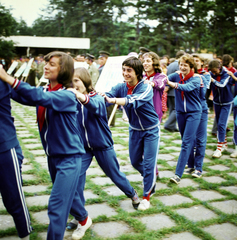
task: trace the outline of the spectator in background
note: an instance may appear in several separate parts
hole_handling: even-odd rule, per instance
[[[149,49],[144,47],[140,47],[139,50],[138,58],[142,63],[143,59],[143,54],[151,51]]]
[[[99,58],[98,56],[99,66],[100,64],[98,71],[99,69],[99,74],[100,76],[106,63],[108,58],[110,55],[110,53],[105,51],[99,51]]]
[[[86,61],[89,66],[88,68],[88,72],[89,72],[92,82],[92,86],[95,87],[96,84],[99,76],[99,72],[94,63],[95,57],[92,55],[88,53],[86,55]]]

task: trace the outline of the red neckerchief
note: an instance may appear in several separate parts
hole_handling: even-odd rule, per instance
[[[184,84],[185,81],[192,77],[193,77],[194,73],[191,69],[189,73],[190,74],[187,74],[184,78],[183,80],[182,78],[182,74],[181,73],[179,74],[180,78],[180,79],[179,83],[182,84]],[[184,93],[182,90],[181,93],[182,100],[184,100]]]
[[[98,69],[99,69],[105,65],[100,65]]]
[[[131,95],[133,91],[133,90],[139,82],[137,82],[137,84],[133,86],[130,86],[127,82],[126,84],[128,88],[127,95]]]
[[[227,67],[228,71],[232,71],[230,72],[235,73],[237,70],[237,68],[236,70],[233,66],[228,68]]]
[[[38,109],[37,117],[37,121],[39,124],[39,129],[41,132],[44,123],[45,117],[46,108],[42,106],[39,106]],[[56,86],[51,89],[51,84],[48,85],[48,90],[49,92],[53,91],[57,91],[58,89],[62,88],[63,85],[61,84],[57,84]]]
[[[198,73],[201,74],[205,72],[205,69],[203,68],[199,69],[198,68]]]
[[[156,72],[152,73],[152,74],[148,76],[146,72],[147,81],[148,79],[149,81],[151,77],[155,76]]]

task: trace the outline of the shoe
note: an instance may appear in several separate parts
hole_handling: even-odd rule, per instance
[[[170,178],[170,182],[172,182],[178,184],[179,184],[181,179],[180,178],[179,176],[175,175],[174,177]]]
[[[78,224],[78,221],[75,219],[72,220],[67,224],[66,229],[67,231],[71,231],[77,228]]]
[[[150,203],[147,199],[143,199],[140,203],[138,207],[138,210],[142,210],[143,211],[149,209],[150,205]]]
[[[80,225],[82,224],[78,224],[77,229],[73,232],[72,237],[73,240],[78,240],[82,238],[85,234],[86,230],[92,225],[92,221],[90,217],[88,215],[88,218],[86,224],[83,226]]]
[[[232,131],[231,130],[228,126],[226,129],[226,132]]]
[[[217,133],[212,133],[212,136],[217,137]]]
[[[196,169],[194,173],[192,173],[192,176],[196,178],[200,178],[202,175],[203,174],[199,171],[197,170]]]
[[[179,132],[179,130],[177,129],[171,129],[164,127],[164,129],[170,132]]]
[[[194,168],[189,168],[182,173],[186,175],[190,175],[196,170]]]
[[[237,150],[236,150],[229,156],[232,158],[237,158]]]
[[[227,144],[225,146],[223,143],[222,147],[221,152],[227,151],[228,147]]]
[[[217,149],[213,154],[212,157],[215,158],[220,158],[222,155],[221,151]]]
[[[135,189],[135,194],[132,198],[132,202],[133,208],[137,210],[140,203],[140,199],[139,198],[136,190]]]

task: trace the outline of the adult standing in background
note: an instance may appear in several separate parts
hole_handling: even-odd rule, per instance
[[[165,91],[167,92],[167,105],[169,109],[169,116],[167,120],[164,125],[164,128],[169,131],[173,132],[177,132],[179,131],[177,128],[176,124],[176,120],[175,101],[175,93],[174,89],[168,86],[167,87]],[[167,76],[179,70],[179,61],[178,63],[179,58],[185,54],[185,52],[181,50],[176,53],[176,59],[174,62],[170,63],[168,67],[167,68]]]
[[[100,65],[98,71],[99,69],[99,74],[100,76],[102,72],[105,64],[106,64],[107,60],[110,55],[110,53],[105,51],[99,51],[99,55],[98,59],[99,65]]]
[[[89,66],[88,68],[88,72],[89,72],[92,82],[93,87],[95,87],[96,84],[99,76],[99,72],[94,63],[95,57],[92,55],[88,53],[86,55],[86,61]]]

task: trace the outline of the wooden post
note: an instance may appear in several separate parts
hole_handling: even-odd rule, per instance
[[[109,127],[115,114],[118,106],[118,104],[115,104],[109,119],[108,121],[108,125]]]

